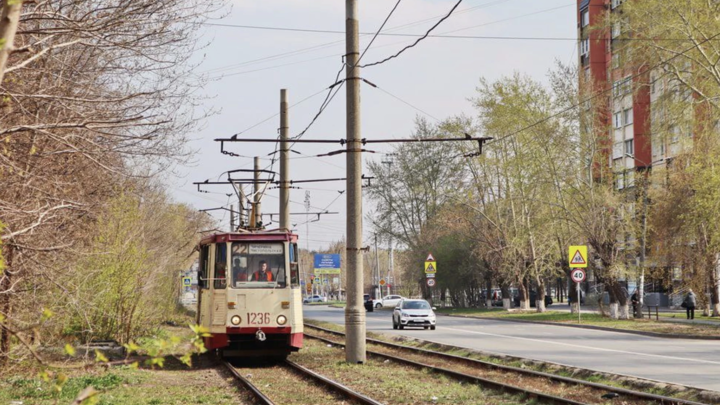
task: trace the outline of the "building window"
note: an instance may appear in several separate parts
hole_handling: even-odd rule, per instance
[[[622,121],[622,112],[616,112],[615,114],[614,112],[613,118],[614,128],[620,128],[623,126]]]
[[[627,154],[632,155],[634,154],[634,150],[633,139],[629,139],[624,142],[624,152]]]
[[[633,109],[631,108],[624,110],[624,125],[629,125],[633,123]]]
[[[611,64],[611,65],[613,69],[617,69],[619,66],[620,65],[619,60],[619,54],[616,53],[612,55]]]
[[[619,142],[620,143],[615,143],[613,146],[613,159],[616,160],[614,163],[616,166],[620,164],[621,161],[619,159],[623,157],[623,143]]]
[[[589,53],[589,39],[584,39],[580,41],[580,54],[583,55],[588,55]]]
[[[620,6],[624,1],[625,0],[612,0],[611,3],[611,8],[614,9]]]
[[[613,96],[617,97],[632,92],[632,78],[627,76],[627,78],[613,82]]]
[[[611,37],[613,39],[618,38],[621,34],[621,24],[618,22],[616,22],[612,24]]]
[[[587,10],[581,12],[581,27],[585,27],[589,25],[589,11]]]

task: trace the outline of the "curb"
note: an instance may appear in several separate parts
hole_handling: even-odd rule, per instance
[[[462,315],[442,314],[446,316],[464,318],[488,320],[493,320],[509,322],[545,325],[568,327],[574,328],[596,330],[620,333],[632,334],[652,337],[672,339],[708,340],[720,340],[720,336],[710,336],[688,335],[670,334],[622,329],[604,327],[587,325],[577,325],[560,323],[537,321],[533,321],[512,319],[488,317],[483,317]]]

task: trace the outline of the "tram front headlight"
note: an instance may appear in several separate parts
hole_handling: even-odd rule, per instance
[[[281,315],[277,317],[277,323],[280,325],[285,325],[287,321],[287,318],[283,315]]]
[[[231,317],[231,323],[234,325],[239,325],[241,322],[241,317],[237,315],[235,315]]]

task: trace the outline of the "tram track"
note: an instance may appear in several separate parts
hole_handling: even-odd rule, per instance
[[[365,405],[381,405],[383,404],[355,391],[342,384],[321,375],[290,360],[285,360],[274,366],[280,367],[296,375],[298,379],[302,379],[312,381],[320,388],[331,392],[336,396],[349,400],[351,403]],[[254,384],[250,378],[246,378],[237,368],[225,360],[221,360],[223,364],[241,385],[246,388],[257,404],[272,405],[276,403],[271,398],[272,395],[265,392]]]
[[[702,405],[702,403],[626,389],[533,370],[498,364],[490,362],[439,352],[391,343],[367,337],[367,343],[392,350],[394,354],[382,353],[377,351],[367,350],[369,355],[443,374],[455,379],[471,382],[479,385],[512,393],[520,394],[528,398],[535,399],[542,403],[565,404],[604,403],[603,396],[608,394],[624,401],[633,399],[635,403],[659,404]],[[596,394],[597,401],[589,402],[580,402],[567,398],[527,389],[502,382],[495,379],[480,377],[474,375],[404,358],[396,355],[401,352],[438,359],[453,364],[460,364],[474,369],[479,368],[500,372],[506,375],[506,379],[520,380],[524,378],[543,379],[556,384],[564,384],[588,390]],[[342,342],[324,337],[308,334],[307,327],[332,336],[344,336],[344,333],[305,323],[305,337],[317,339],[326,343],[341,346],[345,346]]]

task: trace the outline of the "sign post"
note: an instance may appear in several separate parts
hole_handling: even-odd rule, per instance
[[[435,277],[437,270],[437,264],[434,257],[433,257],[432,253],[429,253],[424,264],[424,269],[426,276],[426,285],[430,288],[431,300],[433,295],[432,290],[436,283]]]
[[[581,303],[580,283],[585,280],[586,274],[583,268],[587,268],[587,246],[583,245],[578,246],[569,246],[569,265],[571,269],[571,277],[572,281],[576,282],[578,313],[578,322],[581,323],[581,310],[580,301]]]

